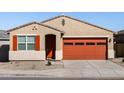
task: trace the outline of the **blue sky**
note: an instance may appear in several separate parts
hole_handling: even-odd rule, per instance
[[[124,13],[122,12],[65,12],[67,13],[61,12],[0,12],[0,30],[5,30],[10,29],[17,26],[30,22],[34,21],[38,21],[38,22],[54,17],[62,14],[76,18],[93,24],[109,29],[114,31],[118,31],[124,29]]]

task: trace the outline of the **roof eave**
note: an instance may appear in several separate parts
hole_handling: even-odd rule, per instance
[[[98,26],[84,21],[74,18],[73,18],[69,16],[63,15],[59,15],[61,16],[58,16],[45,20],[39,23],[43,23],[56,19],[56,18],[65,17],[78,21],[92,26],[105,30],[113,33],[114,35],[115,32],[111,30]]]
[[[35,22],[36,21],[32,22],[19,26],[16,27],[8,30],[6,31],[9,35],[10,32],[21,28],[32,24],[37,24],[48,28],[53,29],[62,33],[66,33],[65,32],[53,27],[46,25],[45,25],[41,23]]]

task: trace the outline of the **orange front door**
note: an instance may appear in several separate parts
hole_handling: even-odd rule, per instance
[[[55,35],[46,35],[45,40],[45,46],[46,54],[46,58],[56,59],[55,58],[55,42],[56,38]]]

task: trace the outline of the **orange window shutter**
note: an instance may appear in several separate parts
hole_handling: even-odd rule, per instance
[[[17,35],[14,35],[13,38],[13,51],[16,51],[17,49]]]
[[[36,37],[36,45],[35,50],[40,51],[40,36],[38,34]]]

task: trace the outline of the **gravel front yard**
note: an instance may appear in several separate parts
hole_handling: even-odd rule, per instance
[[[64,66],[62,62],[52,62],[52,65],[48,66],[47,67],[45,61],[39,62],[41,61],[31,61],[27,62],[26,60],[26,62],[22,61],[24,62],[18,61],[20,62],[11,62],[13,63],[9,62],[5,62],[7,63],[0,62],[0,70],[3,69],[7,70],[5,69],[10,70],[43,70],[50,69],[63,68]]]

